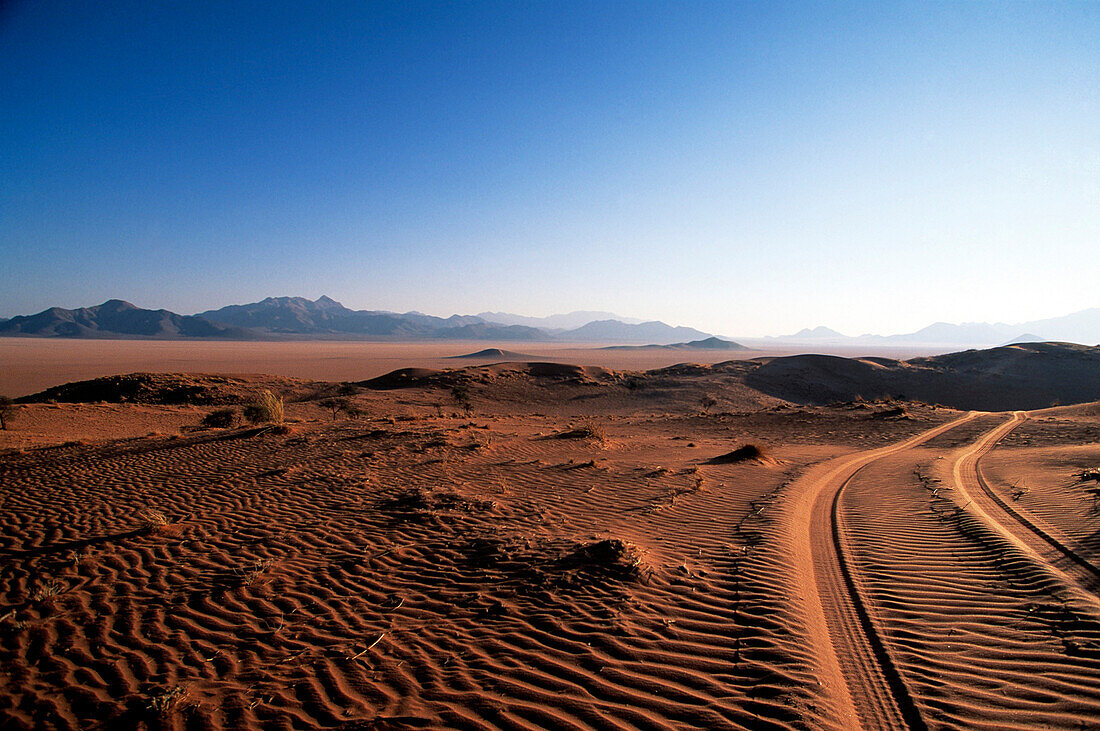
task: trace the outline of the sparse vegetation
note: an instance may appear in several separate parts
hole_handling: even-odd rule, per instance
[[[151,509],[147,509],[138,513],[138,517],[141,522],[140,530],[147,532],[154,533],[159,531],[171,524],[170,520],[164,513]]]
[[[607,440],[606,432],[600,425],[591,420],[585,420],[576,425],[571,425],[568,430],[556,434],[551,438],[562,439],[591,439],[602,443]]]
[[[768,458],[765,450],[760,446],[753,444],[745,444],[732,451],[709,460],[711,464],[731,464],[749,461],[762,461]]]
[[[66,591],[66,586],[58,580],[50,580],[45,583],[36,590],[31,598],[36,602],[40,602],[55,598]]]
[[[338,414],[343,411],[349,419],[356,419],[360,417],[362,413],[361,409],[350,399],[345,397],[334,397],[321,400],[318,405],[331,411],[333,422],[337,419]]]
[[[237,413],[235,409],[229,408],[218,409],[207,414],[202,421],[203,426],[218,428],[230,428],[236,423]]]
[[[282,424],[285,417],[285,410],[283,397],[274,395],[270,390],[265,389],[261,392],[257,401],[244,407],[244,417],[250,422],[255,424],[262,423]]]
[[[468,387],[464,384],[456,384],[451,390],[452,397],[457,405],[468,415],[472,412],[472,404]]]
[[[243,586],[253,586],[260,582],[265,576],[267,571],[273,564],[272,560],[265,559],[256,561],[247,567],[243,568],[239,568],[234,571]]]
[[[622,579],[635,579],[652,572],[646,570],[640,551],[633,545],[616,538],[612,538],[576,545],[572,551],[557,561],[564,568],[584,571]]]
[[[187,690],[178,684],[170,687],[159,689],[150,694],[147,710],[160,715],[167,715],[188,705],[190,701]]]

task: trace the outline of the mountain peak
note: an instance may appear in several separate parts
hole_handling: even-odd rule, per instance
[[[811,338],[815,339],[826,338],[842,338],[846,336],[834,330],[825,326],[818,326],[814,328],[804,328],[794,335],[789,337],[796,338]]]
[[[119,299],[109,299],[97,307],[99,308],[118,311],[125,310],[134,310],[139,309],[133,304],[127,301]]]

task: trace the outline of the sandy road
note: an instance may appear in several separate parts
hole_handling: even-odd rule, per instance
[[[804,596],[809,634],[818,641],[823,686],[833,691],[838,703],[842,723],[849,727],[878,728],[925,728],[907,689],[876,631],[859,593],[855,578],[844,556],[842,545],[843,527],[838,521],[836,505],[843,488],[856,473],[876,460],[917,446],[978,416],[978,411],[965,416],[929,430],[901,443],[832,460],[810,470],[791,486],[790,540],[796,569],[795,590]]]
[[[1100,611],[1100,602],[1096,602],[1096,593],[1100,583],[1100,570],[1071,547],[1068,540],[1055,536],[1052,527],[1040,525],[1013,508],[991,489],[981,473],[980,461],[996,444],[1027,419],[1026,412],[1016,411],[1008,421],[984,435],[980,440],[957,456],[953,469],[954,486],[962,505],[982,520],[1011,546],[1050,572],[1059,583],[1083,589],[1080,598]]]
[[[846,487],[866,466],[913,448],[980,415],[973,413],[892,446],[837,458],[816,467],[793,484],[789,534],[799,570],[797,590],[805,597],[810,632],[817,641],[824,685],[834,692],[844,725],[853,728],[928,728],[910,689],[886,645],[880,618],[874,615],[853,559],[853,547],[839,506]],[[1100,616],[1100,603],[1095,592],[1097,569],[1065,542],[1010,507],[985,482],[980,470],[980,458],[1027,418],[1025,412],[1018,412],[970,445],[950,454],[953,495],[958,507],[980,520],[993,540],[1065,589],[1073,604],[1089,616]]]

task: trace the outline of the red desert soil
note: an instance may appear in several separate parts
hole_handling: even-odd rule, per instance
[[[131,403],[21,405],[0,445],[0,527],[0,725],[9,728],[1082,728],[1100,719],[1100,607],[1097,600],[1097,484],[1076,477],[1100,462],[1100,405],[980,415],[908,402],[866,402],[810,407],[792,405],[700,369],[637,380],[604,369],[506,364],[452,375],[413,370],[345,395],[365,413],[357,420],[321,407],[336,384],[294,382],[286,427],[200,428],[201,417],[248,390],[207,377],[164,376],[166,387],[205,385],[211,406]],[[258,391],[276,382],[243,379]]]

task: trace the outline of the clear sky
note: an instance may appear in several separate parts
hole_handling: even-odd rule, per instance
[[[0,316],[91,305],[112,297],[186,313],[278,295],[332,296],[350,307],[449,314],[497,310],[533,315],[594,308],[732,335],[781,334],[822,323],[849,334],[906,332],[936,321],[1025,321],[1100,306],[1100,3],[990,2],[825,4],[758,2],[294,2],[9,2],[0,6]]]

